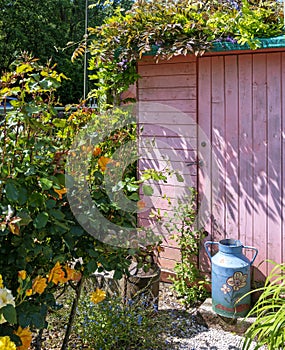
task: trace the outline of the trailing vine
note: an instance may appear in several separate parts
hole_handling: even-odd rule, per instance
[[[180,251],[181,257],[180,261],[176,262],[174,269],[175,277],[171,279],[173,283],[172,287],[181,303],[187,307],[196,305],[202,302],[208,296],[209,282],[201,273],[199,269],[199,254],[201,242],[205,238],[205,234],[203,228],[197,228],[197,193],[194,188],[190,188],[190,194],[181,200],[178,200],[178,204],[173,209],[173,216],[169,218],[169,219],[165,226],[172,239],[176,241]]]
[[[89,63],[89,68],[94,74],[89,77],[95,81],[95,88],[90,95],[108,104],[120,103],[118,96],[139,78],[136,72],[136,61],[146,54],[153,54],[156,60],[163,59],[168,59],[174,56],[191,54],[202,55],[211,49],[216,41],[226,41],[235,42],[241,45],[247,44],[251,49],[257,49],[260,45],[259,38],[272,37],[284,34],[283,8],[279,1],[271,0],[213,0],[209,1],[189,0],[137,0],[130,10],[126,12],[118,8],[113,16],[107,19],[103,25],[95,28],[89,28],[90,43],[88,49],[91,56]]]

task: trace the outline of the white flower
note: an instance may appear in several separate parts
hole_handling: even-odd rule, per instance
[[[222,286],[221,291],[225,294],[229,293],[231,290],[226,284],[223,284],[223,288]]]
[[[9,304],[15,306],[15,303],[14,298],[11,291],[9,289],[5,288],[0,288],[0,309],[4,307]],[[3,315],[1,315],[0,318],[0,324],[5,323],[3,322],[7,322],[6,321]]]

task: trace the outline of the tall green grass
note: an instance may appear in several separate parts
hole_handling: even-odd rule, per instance
[[[257,302],[246,317],[255,317],[256,319],[252,325],[248,329],[245,334],[245,339],[242,346],[242,350],[249,350],[255,340],[256,344],[253,350],[257,350],[265,344],[269,350],[285,350],[285,263],[279,264],[273,261],[269,260],[274,266],[266,280],[264,286],[255,290],[262,293]]]

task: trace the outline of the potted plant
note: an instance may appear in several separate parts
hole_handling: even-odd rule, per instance
[[[162,250],[161,241],[156,242],[158,243],[139,246],[131,257],[131,262],[127,275],[126,273],[121,281],[121,286],[123,294],[124,300],[134,299],[142,297],[145,297],[147,302],[157,307],[158,307],[159,289],[160,276],[161,272],[158,259],[160,251]]]

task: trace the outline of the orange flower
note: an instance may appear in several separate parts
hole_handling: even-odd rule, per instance
[[[43,293],[47,286],[47,282],[46,284],[47,279],[43,277],[39,276],[37,276],[34,280],[32,285],[32,289],[34,293],[37,293],[41,295]]]
[[[31,296],[33,294],[33,290],[31,289],[27,289],[26,292],[26,296]]]
[[[18,271],[18,276],[21,280],[25,280],[27,276],[26,271],[24,270],[20,270],[22,271]]]
[[[146,203],[142,200],[139,200],[137,203],[137,208],[140,210],[144,209],[146,207]]]
[[[106,292],[98,288],[97,287],[95,292],[91,292],[90,300],[95,304],[96,304],[104,300],[106,296]]]
[[[102,151],[101,148],[97,147],[96,146],[93,150],[93,156],[97,156],[100,155]]]
[[[62,195],[67,193],[67,189],[66,188],[58,189],[54,189],[56,188],[52,189],[58,194],[60,200],[61,198],[62,200]]]
[[[48,283],[52,281],[53,283],[57,285],[59,283],[63,283],[67,282],[67,280],[65,276],[65,272],[63,271],[61,266],[59,262],[57,262],[50,272],[48,276]]]
[[[107,164],[112,162],[112,159],[111,159],[107,157],[101,156],[98,161],[98,164],[100,168],[103,172],[105,172],[107,168]]]
[[[32,340],[32,333],[29,328],[30,327],[24,328],[23,329],[20,325],[17,330],[13,332],[20,338],[22,344],[21,346],[17,346],[17,350],[26,350],[30,347]]]
[[[67,264],[65,267],[65,268],[67,275],[67,280],[71,280],[74,281],[79,282],[82,276],[80,272],[75,270],[75,269],[70,268]]]

